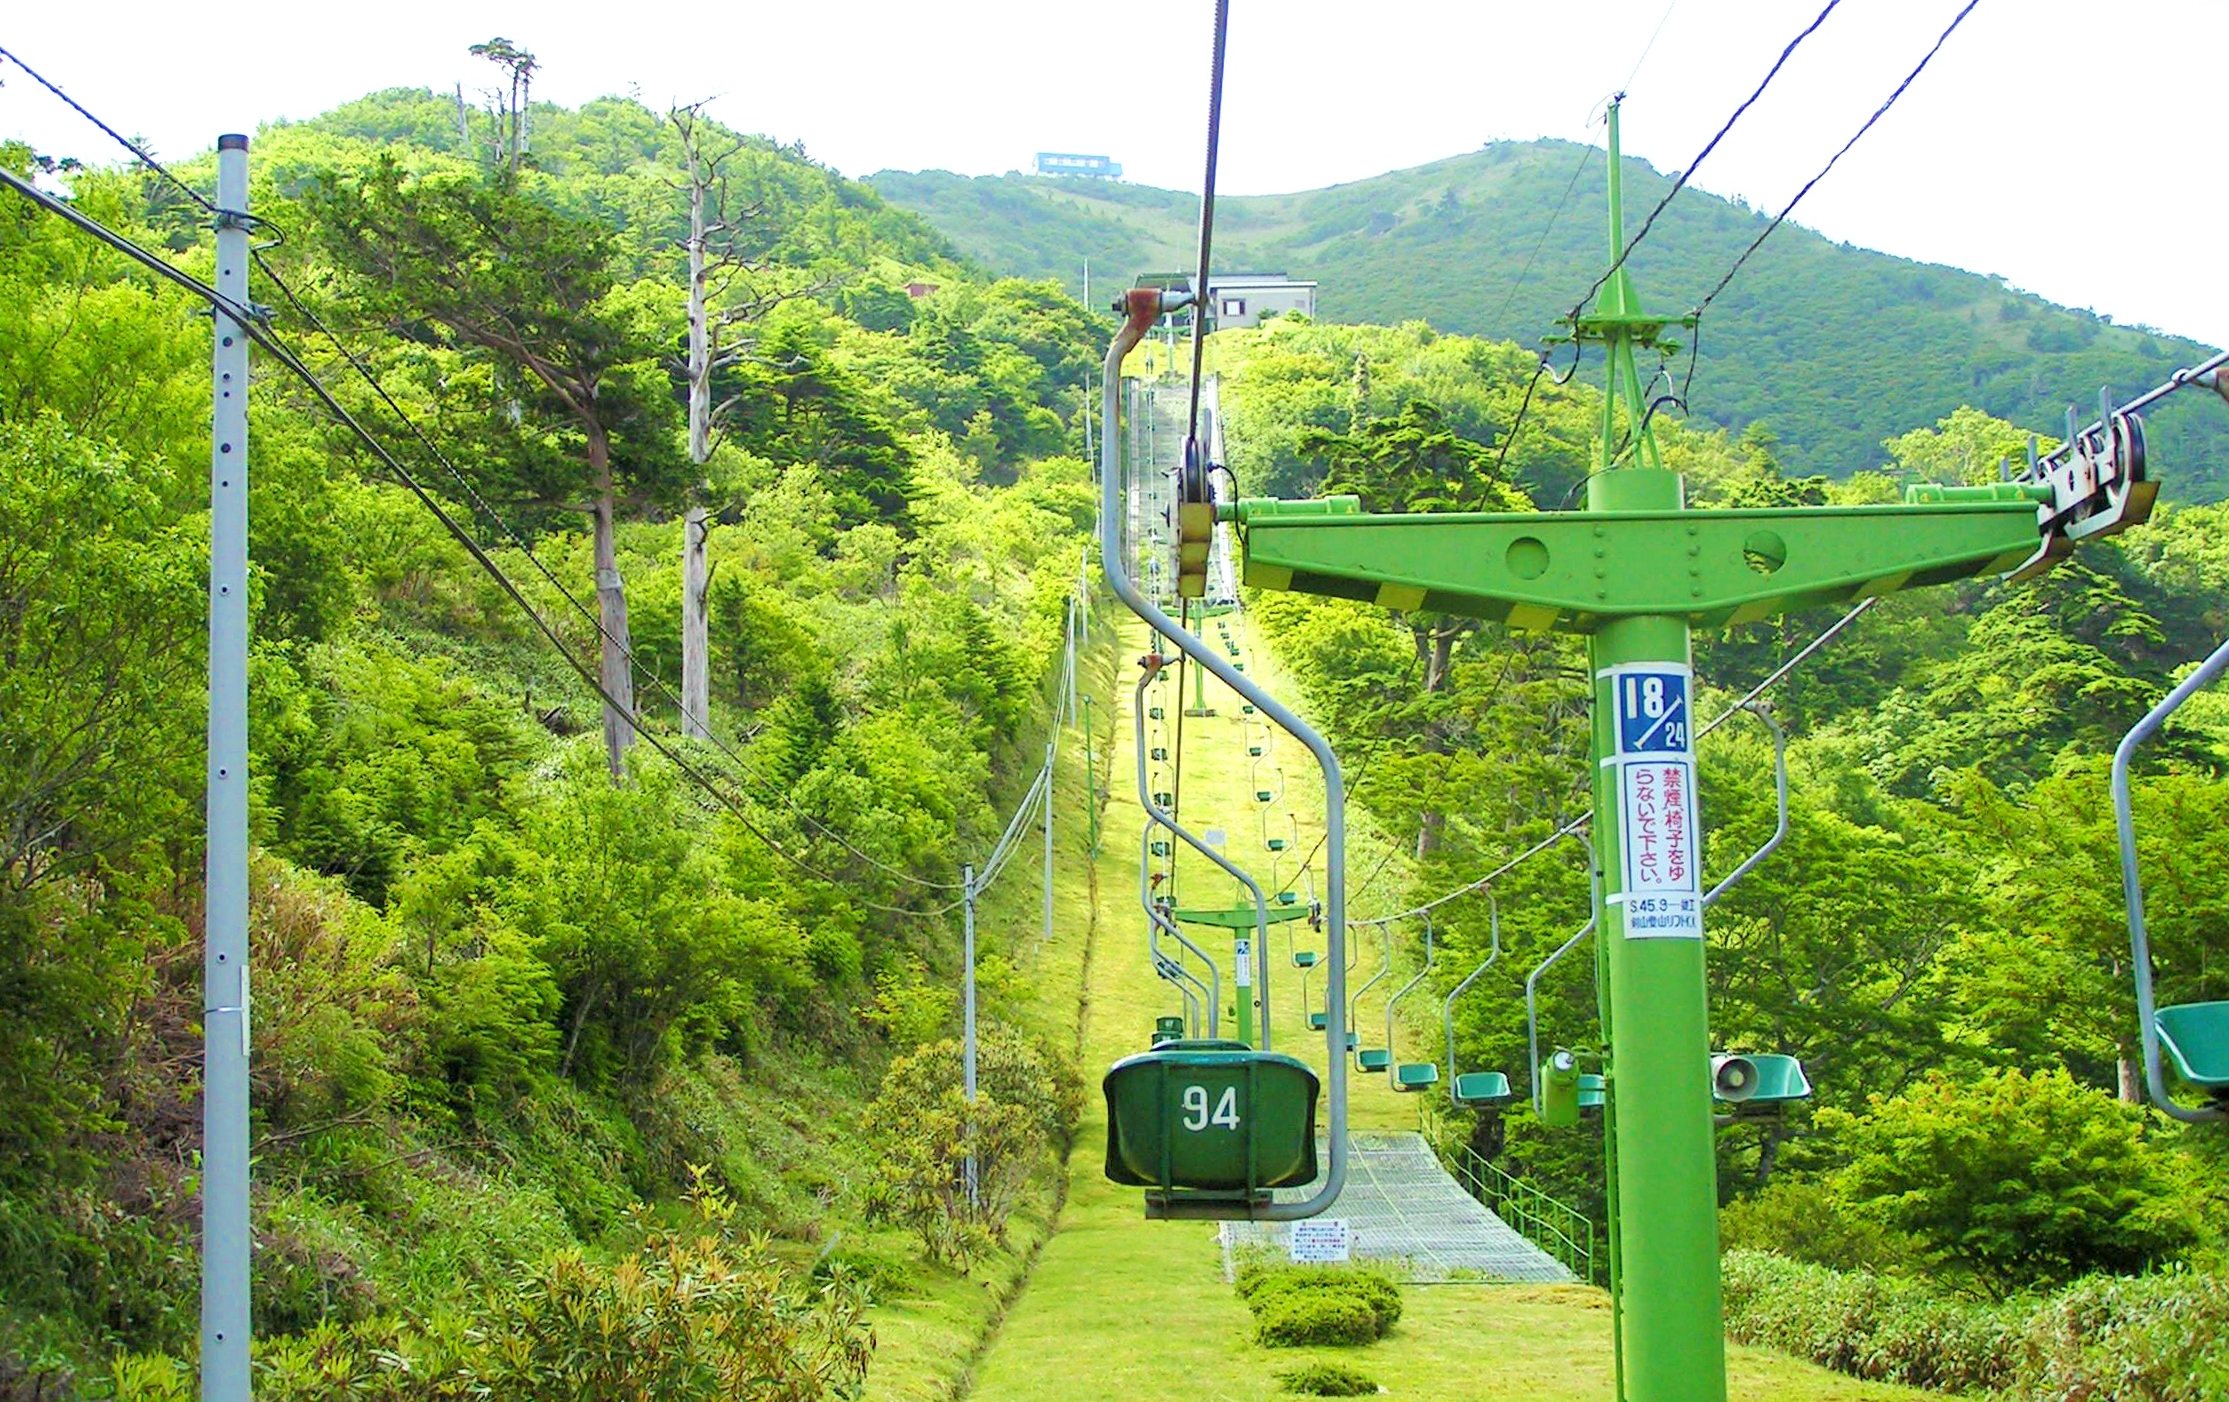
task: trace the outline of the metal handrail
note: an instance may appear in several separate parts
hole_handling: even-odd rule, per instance
[[[1493,1163],[1465,1144],[1456,1143],[1438,1149],[1443,1165],[1470,1194],[1522,1235],[1588,1284],[1601,1284],[1595,1222],[1585,1214]]]

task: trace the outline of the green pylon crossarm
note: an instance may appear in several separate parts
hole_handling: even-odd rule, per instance
[[[1256,925],[1256,908],[1247,904],[1232,908],[1178,908],[1169,912],[1178,922],[1236,929],[1250,929]],[[1304,918],[1311,914],[1307,908],[1271,905],[1263,912],[1262,919],[1271,924]]]
[[[1806,607],[2014,569],[2034,554],[2040,537],[2035,503],[2010,496],[2005,499],[1913,502],[1868,506],[1599,513],[1591,512],[1366,514],[1346,499],[1308,502],[1246,500],[1228,511],[1242,525],[1245,584],[1500,621],[1522,630],[1591,632],[1606,619],[1644,615],[1679,616],[1695,626],[1718,627]]]

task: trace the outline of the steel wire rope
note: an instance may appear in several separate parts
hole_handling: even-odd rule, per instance
[[[158,160],[139,143],[125,136],[72,98],[58,86],[4,47],[0,47],[0,58],[14,63],[35,81],[130,153],[141,163],[165,179],[208,213],[218,214],[215,204]]]
[[[1968,0],[1909,73],[1814,176],[1809,179],[1746,248],[1696,307],[1689,361],[1679,398],[1684,411],[1699,357],[1700,318],[1751,257],[1791,214],[1797,205],[1833,170],[1841,158],[1855,146],[1907,91],[1981,0]]]
[[[1759,100],[1798,48],[1837,7],[1841,0],[1829,0],[1813,19],[1787,43],[1755,89],[1745,98],[1675,179],[1670,190],[1653,207],[1632,239],[1625,242],[1611,263],[1574,304],[1566,320],[1575,324],[1589,301],[1617,274],[1652,230],[1658,218],[1688,184],[1696,172],[1749,109]],[[1497,472],[1506,460],[1509,448],[1524,424],[1535,389],[1547,362],[1545,358],[1528,385],[1518,416],[1506,436],[1497,463]],[[1572,371],[1579,361],[1575,349]]]
[[[1482,891],[1496,879],[1533,856],[1590,825],[1593,814],[1591,810],[1560,825],[1543,838],[1513,858],[1480,877],[1408,909],[1376,917],[1349,921],[1351,925],[1381,925],[1426,914],[1462,897]],[[1783,662],[1762,680],[1696,731],[1694,739],[1700,742],[1794,671],[1879,601],[1878,595],[1860,601]]]
[[[959,891],[961,884],[923,877],[881,861],[806,811],[780,785],[770,785],[740,754],[715,734],[705,718],[691,715],[669,683],[639,657],[632,647],[609,631],[600,617],[552,571],[401,406],[372,371],[303,300],[257,249],[250,251],[254,263],[298,315],[323,336],[411,436],[457,483],[473,506],[501,532],[549,584],[595,628],[600,638],[620,650],[630,668],[644,676],[686,719],[695,720],[709,742],[752,783],[770,788],[799,819],[873,868],[902,881],[933,890]],[[121,134],[11,52],[0,47],[0,53],[145,165],[211,214],[219,213],[215,205],[141,146]],[[252,225],[273,231],[283,243],[283,233],[267,221],[248,216]],[[627,723],[640,734],[641,726],[629,714]]]
[[[1188,458],[1197,452],[1198,423],[1203,380],[1206,323],[1209,307],[1209,281],[1227,33],[1228,0],[1216,0],[1211,53],[1211,77],[1198,245],[1197,276],[1194,288],[1192,364],[1185,452]]]
[[[770,792],[803,823],[871,867],[897,879],[929,889],[955,891],[963,889],[959,883],[923,877],[880,860],[803,808],[788,790],[769,781],[711,727],[708,716],[694,716],[667,680],[641,658],[631,643],[610,631],[596,609],[590,607],[545,563],[394,398],[370,368],[258,253],[254,262],[297,314],[326,339],[404,428],[462,489],[468,499],[559,594],[593,627],[600,639],[618,650],[632,670],[646,679],[685,719],[696,722],[706,741],[740,772],[744,781]]]
[[[6,170],[0,168],[0,183],[222,311],[308,390],[337,423],[350,431],[412,495],[521,611],[563,659],[604,702],[618,708],[592,669],[583,663],[505,571],[422,483],[346,408],[322,381],[263,320],[256,310],[229,297]],[[701,770],[622,710],[621,714],[640,739],[733,816],[769,850],[812,878],[843,892],[862,907],[889,914],[918,918],[939,916],[960,907],[962,900],[927,909],[890,905],[861,895],[844,880],[820,869],[786,849]]]

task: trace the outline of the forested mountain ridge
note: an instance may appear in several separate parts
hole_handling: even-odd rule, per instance
[[[2062,433],[2065,404],[2093,414],[2098,388],[2109,385],[2125,398],[2207,353],[2195,343],[2048,303],[1989,276],[1840,245],[1792,222],[1776,232],[1706,315],[1691,399],[1694,419],[1736,431],[1761,421],[1778,436],[1790,469],[1842,478],[1883,461],[1882,441],[1969,405],[2051,437]],[[1318,315],[1331,321],[1389,324],[1420,318],[1438,329],[1538,346],[1607,262],[1601,210],[1602,154],[1571,142],[1496,142],[1477,152],[1316,191],[1218,199],[1217,262],[1225,270],[1276,270],[1319,281]],[[1006,273],[1058,279],[1079,293],[1083,260],[1110,286],[1140,271],[1188,268],[1194,258],[1196,195],[1092,179],[883,171],[868,180],[889,201],[921,213],[961,250]],[[1769,215],[1690,187],[1671,205],[1630,263],[1646,304],[1671,315],[1691,310],[1769,222]],[[2185,501],[2211,501],[2229,493],[2229,427],[2183,405],[2166,405],[2150,421],[2155,459]],[[1670,188],[1667,176],[1629,156],[1624,177],[1631,225]],[[1684,354],[1671,363],[1675,389],[1687,366]]]
[[[256,1395],[276,1399],[588,1396],[584,1369],[614,1368],[670,1399],[738,1396],[736,1378],[780,1379],[786,1397],[854,1396],[868,1358],[870,1297],[928,1298],[939,1321],[884,1348],[877,1375],[901,1390],[955,1368],[995,1281],[1015,1272],[1075,1103],[1070,1028],[1039,1023],[1026,972],[1004,958],[1003,888],[985,900],[985,1083],[1007,1115],[981,1207],[954,1201],[959,864],[990,849],[1042,756],[1091,492],[1073,407],[1099,352],[1095,321],[1054,286],[985,277],[912,216],[786,148],[697,121],[724,203],[708,444],[695,456],[686,430],[688,150],[672,117],[622,100],[489,114],[406,88],[256,134],[249,156],[263,257],[305,306],[258,269],[249,289],[283,337],[509,579],[495,580],[373,453],[259,350],[249,400]],[[211,320],[189,295],[8,192],[0,197],[0,937],[0,1396],[173,1399],[192,1395],[200,1106],[203,739]],[[78,210],[188,269],[209,267],[206,212],[149,172],[63,163],[12,145],[0,161],[54,182]],[[679,713],[684,510],[709,515],[709,740],[687,737]],[[603,652],[634,691],[616,749],[580,676]],[[309,317],[335,330],[387,397],[358,377]],[[206,193],[211,159],[174,167]]]

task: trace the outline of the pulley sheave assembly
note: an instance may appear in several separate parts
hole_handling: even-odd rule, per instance
[[[1206,597],[1208,560],[1215,522],[1215,507],[1209,485],[1208,465],[1197,437],[1187,437],[1182,462],[1177,471],[1177,519],[1178,593],[1182,599],[1200,599]]]

